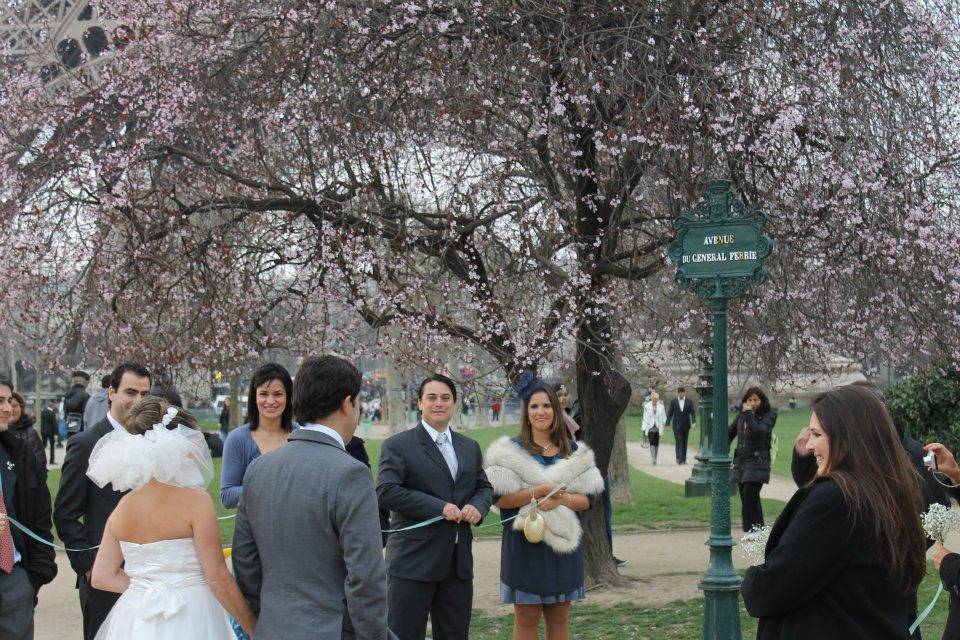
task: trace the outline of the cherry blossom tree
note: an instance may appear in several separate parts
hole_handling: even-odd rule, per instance
[[[762,206],[777,244],[769,282],[734,305],[731,332],[735,355],[771,374],[839,352],[919,366],[936,357],[960,355],[960,240],[957,231],[957,7],[955,1],[863,3],[723,2],[645,3],[425,0],[419,2],[175,0],[116,0],[101,8],[112,23],[126,25],[129,42],[94,79],[78,73],[72,91],[43,89],[15,58],[0,70],[0,174],[6,215],[21,218],[54,193],[71,207],[40,208],[33,225],[97,230],[74,238],[88,246],[80,266],[98,264],[88,290],[110,305],[103,321],[153,349],[229,364],[254,349],[310,334],[284,322],[314,309],[346,308],[340,329],[355,328],[353,316],[381,334],[380,348],[402,344],[412,358],[442,367],[454,345],[482,350],[511,381],[542,367],[565,340],[573,340],[585,436],[606,470],[619,420],[631,393],[622,362],[665,336],[695,335],[709,329],[705,314],[692,297],[674,287],[664,248],[673,236],[673,222],[713,177],[730,177],[741,196]],[[587,572],[593,581],[617,581],[599,512],[586,522]]]

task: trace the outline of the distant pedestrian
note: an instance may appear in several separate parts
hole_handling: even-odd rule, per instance
[[[83,371],[74,371],[71,380],[71,388],[64,397],[63,410],[66,426],[67,438],[82,431],[84,427],[83,418],[87,402],[91,395],[85,390],[91,376]]]
[[[696,407],[692,400],[686,397],[685,387],[679,386],[677,392],[677,396],[672,400],[666,416],[666,422],[671,424],[675,439],[676,460],[678,465],[685,465],[688,445],[688,436],[690,429],[696,427]]]
[[[45,448],[48,442],[50,449],[49,464],[55,464],[55,448],[58,431],[56,412],[56,402],[50,401],[41,412],[41,435],[42,443]]]
[[[660,401],[658,393],[653,392],[648,400],[644,405],[643,411],[642,428],[644,433],[647,437],[650,444],[650,448],[652,464],[656,465],[657,461],[660,437],[665,427],[665,424],[668,418],[665,412],[663,403]]]
[[[762,485],[770,482],[772,433],[777,417],[777,411],[772,408],[766,394],[758,387],[750,387],[743,397],[739,413],[730,425],[728,436],[730,441],[737,437],[738,442],[734,458],[732,480],[738,483],[741,500],[743,532],[749,532],[755,527],[763,527],[764,523],[760,493]]]
[[[108,390],[111,384],[112,374],[107,374],[101,378],[101,388],[95,390],[86,403],[83,415],[83,429],[88,430],[105,418],[109,410]]]
[[[224,400],[219,417],[221,439],[225,442],[230,429],[229,428],[230,424],[231,402],[229,398]]]
[[[491,406],[492,414],[492,422],[499,422],[502,405],[501,401],[499,399],[495,399]]]

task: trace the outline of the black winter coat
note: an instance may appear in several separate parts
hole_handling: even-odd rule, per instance
[[[731,480],[735,482],[755,482],[768,483],[770,479],[772,431],[776,423],[777,413],[775,408],[766,413],[757,416],[751,411],[741,412],[729,426],[728,434],[730,442],[736,437],[738,442],[734,458]]]
[[[851,526],[851,515],[839,487],[830,478],[818,478],[811,485],[796,492],[774,525],[766,547],[764,564],[747,569],[741,588],[745,608],[751,616],[759,618],[757,640],[905,640],[910,623],[908,599],[890,575],[890,567],[883,555],[875,551],[869,533],[872,523],[861,521],[855,526]]]
[[[17,520],[42,538],[52,542],[51,500],[46,481],[46,465],[39,466],[33,453],[22,440],[8,430],[0,433],[0,447],[13,466],[13,469],[4,469],[0,473],[13,473],[13,503]],[[35,592],[43,585],[52,581],[57,573],[54,549],[25,535],[16,527],[11,527],[15,547],[21,555],[21,565],[27,573]]]
[[[9,430],[26,443],[27,448],[33,452],[39,461],[39,467],[43,472],[44,478],[47,475],[46,456],[42,440],[34,427],[35,422],[33,417],[23,414],[16,424],[10,426]]]

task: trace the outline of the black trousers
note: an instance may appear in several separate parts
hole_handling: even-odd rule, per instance
[[[49,458],[49,464],[55,464],[55,458],[56,434],[49,433],[47,434],[42,434],[42,440],[44,447],[49,442],[50,451]]]
[[[678,463],[685,463],[687,455],[688,441],[689,427],[678,429],[674,428],[675,443],[676,459]]]
[[[651,430],[647,435],[650,446],[655,447],[659,446],[660,435],[659,431],[655,431]]]
[[[83,632],[84,640],[93,640],[110,611],[120,596],[120,594],[95,589],[90,586],[86,576],[80,576],[78,583],[78,589],[83,622]]]
[[[467,640],[468,636],[472,609],[473,581],[458,579],[456,573],[456,551],[452,559],[450,570],[446,578],[439,582],[424,582],[388,575],[388,627],[401,640],[424,640],[428,614],[431,620],[432,638],[436,640]]]
[[[750,531],[754,526],[763,527],[764,523],[762,509],[762,505],[760,499],[760,493],[763,483],[757,482],[741,482],[739,485],[739,494],[741,499],[742,515],[742,525],[744,533]]]

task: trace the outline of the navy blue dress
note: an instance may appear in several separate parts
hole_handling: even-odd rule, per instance
[[[504,525],[501,549],[501,600],[508,604],[553,604],[585,598],[583,567],[583,551],[582,542],[572,553],[560,554],[543,542],[535,544],[528,542],[521,531],[513,531],[511,522]],[[530,456],[542,466],[549,466],[561,459],[559,455],[547,456],[537,453]],[[502,519],[509,518],[517,514],[520,509],[501,509]],[[518,437],[512,440],[519,447],[523,448]],[[577,448],[576,442],[570,442],[573,451]],[[494,495],[494,502],[501,497]],[[592,507],[592,498],[588,497]]]

